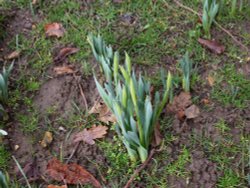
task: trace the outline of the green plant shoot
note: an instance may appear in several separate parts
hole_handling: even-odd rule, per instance
[[[92,48],[94,55],[99,63],[104,73],[106,81],[102,86],[98,81],[94,75],[96,85],[100,95],[105,103],[115,115],[117,120],[116,129],[125,146],[132,161],[137,161],[139,157],[142,163],[147,159],[150,145],[152,138],[155,126],[162,111],[169,99],[172,85],[172,77],[169,72],[165,81],[165,92],[161,95],[157,91],[153,97],[150,91],[150,83],[144,79],[141,74],[137,77],[135,73],[132,69],[130,56],[125,52],[125,66],[119,65],[119,57],[118,52],[114,52],[114,57],[108,56],[106,57],[103,51],[108,48],[100,37],[101,36],[95,37],[89,34],[88,40]],[[104,59],[108,59],[111,61],[104,61]],[[109,51],[112,52],[112,50],[109,46]],[[106,53],[106,55],[110,55],[111,53]],[[152,98],[154,102],[152,104]]]
[[[0,75],[0,102],[6,104],[8,100],[8,78],[11,71],[13,67],[13,62],[7,70],[6,70],[4,66],[3,69],[3,70],[1,74]]]
[[[211,34],[210,32],[212,24],[214,21],[219,9],[219,4],[216,3],[216,0],[204,0],[203,3],[203,9],[202,20],[202,24],[205,34],[208,39],[211,39]]]
[[[184,56],[180,61],[180,63],[182,74],[182,88],[183,88],[185,92],[190,92],[190,79],[192,72],[192,66],[193,64],[189,57],[189,53],[187,51]]]

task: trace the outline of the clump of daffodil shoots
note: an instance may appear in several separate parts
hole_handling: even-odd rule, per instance
[[[150,90],[150,82],[146,81],[141,74],[137,77],[131,65],[131,60],[128,54],[125,52],[125,65],[119,65],[119,52],[113,52],[111,47],[106,45],[102,38],[100,36],[96,37],[92,35],[88,35],[88,41],[92,48],[93,53],[103,72],[105,77],[104,85],[99,83],[96,77],[94,77],[96,85],[100,95],[105,103],[116,117],[117,121],[116,125],[116,129],[124,144],[132,161],[136,161],[139,159],[143,162],[147,159],[155,125],[162,111],[169,99],[170,92],[172,91],[172,77],[170,72],[164,82],[164,91],[162,95],[157,91],[153,97]]]

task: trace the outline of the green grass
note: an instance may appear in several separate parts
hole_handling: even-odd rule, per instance
[[[189,161],[190,163],[190,158],[191,158],[189,150],[185,148],[184,147],[181,153],[178,157],[178,159],[171,164],[169,164],[166,168],[166,170],[168,174],[182,177],[187,177],[188,174],[186,170],[186,166]]]
[[[200,142],[203,146],[209,158],[212,162],[216,163],[218,171],[220,171],[223,175],[219,177],[219,179],[217,183],[217,187],[244,187],[244,183],[242,183],[247,181],[247,173],[244,168],[248,163],[248,157],[249,137],[242,132],[241,135],[237,135],[241,138],[239,143],[234,143],[233,140],[234,135],[230,134],[230,129],[224,120],[220,120],[214,125],[221,133],[222,137],[216,141],[213,141],[209,139],[201,139]],[[238,128],[242,129],[240,121],[238,124]]]
[[[218,121],[215,125],[216,128],[220,131],[222,135],[228,131],[230,130],[230,129],[226,123],[224,119],[222,119]]]
[[[218,77],[215,79],[216,83],[212,90],[212,97],[220,102],[224,105],[228,106],[231,105],[238,108],[243,108],[247,107],[248,104],[250,99],[250,84],[249,79],[248,79],[242,74],[237,72],[235,68],[235,65],[231,64],[233,65],[227,65],[217,73]]]
[[[10,154],[1,142],[0,144],[0,169],[2,170],[6,170],[8,167],[9,162],[10,158]]]
[[[21,129],[26,133],[31,133],[37,130],[39,127],[38,128],[39,118],[38,120],[39,116],[38,113],[35,111],[31,111],[26,114],[21,114],[21,113],[17,115],[17,118],[21,125]]]
[[[133,170],[136,166],[136,164],[132,164],[125,148],[122,142],[117,136],[113,136],[113,142],[99,142],[98,144],[103,151],[104,151],[104,155],[107,159],[108,163],[108,166],[102,166],[102,171],[106,173],[104,177],[108,180],[119,180],[116,182],[114,182],[115,185],[120,186],[124,185],[130,176],[133,172]]]
[[[223,176],[219,178],[217,185],[218,188],[238,188],[241,184],[241,179],[239,175],[232,170],[230,169],[225,169]]]

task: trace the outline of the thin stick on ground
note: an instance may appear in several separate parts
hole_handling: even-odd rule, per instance
[[[130,178],[126,185],[125,184],[124,188],[129,188],[131,183],[132,183],[135,177],[146,167],[152,158],[155,152],[155,149],[152,149],[150,153],[148,158],[147,159],[140,167],[135,170],[133,174]]]
[[[230,32],[231,31],[229,31],[223,27],[217,22],[214,19],[214,24],[217,26],[224,32],[233,39],[234,42],[240,46],[249,53],[250,51],[248,47],[243,44],[233,36]],[[201,19],[202,19],[202,15],[191,8],[187,6],[184,5],[177,0],[173,0],[178,6],[191,12],[196,15]]]
[[[78,80],[75,74],[73,74],[73,76],[75,79],[78,85],[80,92],[81,95],[86,109],[86,113],[88,110],[88,104],[86,98],[84,94],[83,89],[80,83],[79,82],[79,78]]]
[[[82,97],[85,104],[86,110],[87,112],[88,110],[88,106],[86,98],[83,91],[82,87],[80,83],[78,83],[79,89],[80,89],[80,93]]]

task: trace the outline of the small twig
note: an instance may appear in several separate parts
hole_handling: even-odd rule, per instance
[[[224,28],[216,21],[214,21],[215,25],[216,25],[223,31],[231,37],[235,42],[249,53],[250,52],[249,48],[236,39],[228,30]]]
[[[88,110],[88,106],[86,98],[83,91],[82,87],[80,83],[78,83],[78,85],[80,89],[80,93],[82,97],[85,104],[86,110],[87,112]]]
[[[191,12],[200,17],[202,16],[202,15],[189,7],[184,5],[177,0],[174,0],[174,1],[178,6],[183,8]]]
[[[87,113],[88,111],[88,106],[87,101],[85,96],[81,85],[76,77],[75,73],[74,72],[73,76],[75,79],[77,83],[80,90],[80,93],[83,99],[86,110]]]
[[[249,48],[243,44],[238,40],[226,29],[217,22],[214,20],[215,25],[216,25],[224,32],[233,39],[234,42],[236,43],[249,53]],[[177,0],[173,0],[178,6],[191,12],[196,15],[201,19],[202,19],[202,15],[191,8],[187,6],[184,5]]]
[[[150,154],[147,159],[140,167],[135,170],[133,174],[130,178],[126,185],[125,184],[124,188],[129,188],[131,183],[132,183],[135,177],[146,167],[152,158],[155,152],[155,149],[152,149],[150,153]]]

